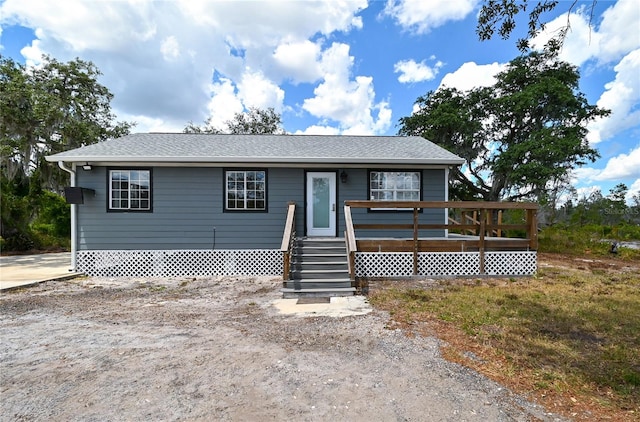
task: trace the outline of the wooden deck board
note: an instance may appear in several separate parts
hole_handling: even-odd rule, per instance
[[[446,238],[432,238],[418,239],[417,245],[419,252],[462,252],[475,251],[479,250],[481,241],[478,236],[457,236]],[[414,248],[414,239],[372,238],[359,238],[356,241],[358,251],[367,252],[412,252]],[[514,250],[529,250],[530,239],[503,238],[491,237],[485,237],[485,250],[489,251]]]

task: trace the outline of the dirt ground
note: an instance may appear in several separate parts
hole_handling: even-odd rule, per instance
[[[282,315],[270,304],[280,295],[280,280],[264,278],[175,279],[170,280],[89,278],[63,282],[50,282],[31,288],[0,295],[0,417],[2,421],[43,420],[51,421],[162,420],[253,420],[444,421],[519,421],[560,419],[471,370],[441,359],[437,339],[430,337],[407,338],[401,331],[387,328],[388,315],[378,310],[363,316],[337,318]]]

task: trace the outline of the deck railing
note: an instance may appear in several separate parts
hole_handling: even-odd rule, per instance
[[[287,209],[287,216],[281,246],[281,250],[283,254],[283,280],[289,280],[290,278],[291,258],[295,240],[295,202],[289,202]]]
[[[357,251],[357,247],[355,234],[354,227],[350,210],[349,206],[345,205],[344,209],[345,221],[346,224],[345,237],[346,248],[348,260],[348,267],[349,273],[351,280],[355,280],[355,252]]]
[[[356,252],[413,252],[413,273],[418,275],[418,252],[478,251],[480,255],[480,273],[484,275],[485,252],[499,250],[537,250],[538,245],[537,232],[537,215],[538,205],[534,203],[506,202],[444,201],[371,201],[354,200],[345,202],[345,220],[346,224],[345,237],[347,244],[351,274],[351,268]],[[354,224],[350,208],[412,209],[412,222],[404,224]],[[392,238],[376,239],[356,238],[356,230],[412,230],[412,239],[402,239]],[[446,222],[423,224],[419,222],[421,209],[443,209],[455,213],[459,211],[459,219],[447,215]],[[472,231],[476,236],[462,236],[456,237],[448,236],[423,239],[419,238],[419,230],[445,230],[449,231],[460,230],[463,234]],[[504,224],[502,216],[502,210],[522,210],[524,214],[524,222],[519,224]],[[519,231],[525,232],[525,238],[506,238],[501,236],[511,231]],[[469,215],[475,215],[470,220]]]

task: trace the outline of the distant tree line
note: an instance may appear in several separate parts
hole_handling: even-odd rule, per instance
[[[606,196],[599,189],[586,196],[578,198],[574,188],[567,201],[556,209],[548,211],[550,224],[559,223],[576,225],[597,224],[595,225],[614,226],[624,224],[640,224],[640,193],[633,195],[631,203],[627,204],[628,188],[625,184],[621,183],[610,190]]]
[[[183,133],[232,134],[285,134],[280,114],[276,112],[274,108],[270,107],[266,109],[252,107],[246,112],[242,112],[236,113],[232,119],[225,122],[225,128],[220,128],[214,125],[211,118],[208,118],[203,125],[197,125],[190,121],[184,129]]]

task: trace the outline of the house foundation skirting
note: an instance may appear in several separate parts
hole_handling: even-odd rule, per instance
[[[480,275],[480,252],[420,252],[418,256],[418,276],[473,276]],[[413,276],[413,252],[355,252],[355,276],[360,277],[408,277]],[[485,275],[505,276],[532,275],[537,271],[537,251],[506,251],[504,252],[484,252],[484,259]]]
[[[93,250],[77,252],[77,271],[82,272],[90,276],[113,277],[171,277],[194,276],[281,276],[283,269],[282,252],[278,249],[260,249],[258,250]]]

